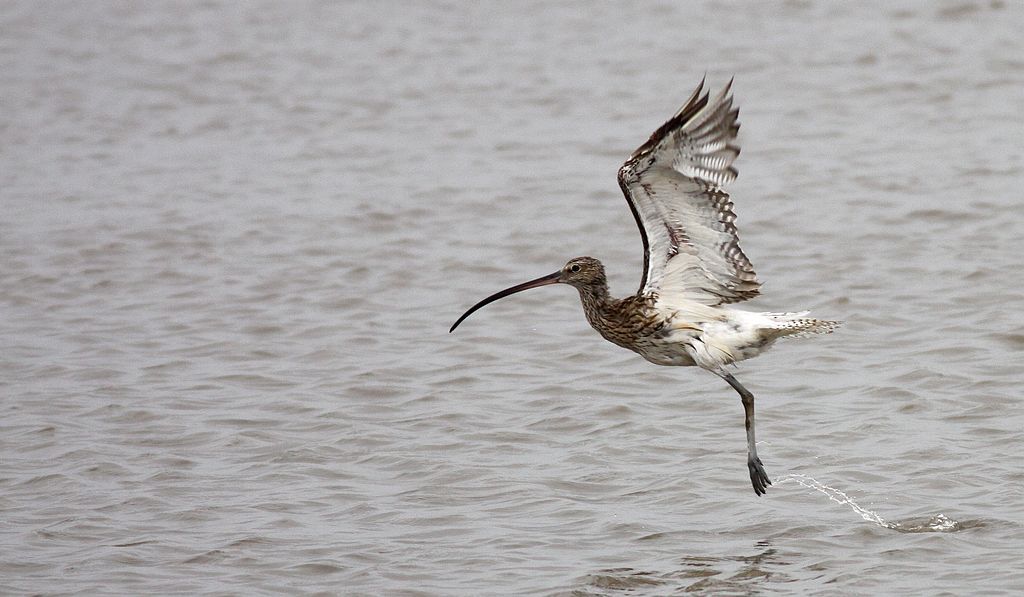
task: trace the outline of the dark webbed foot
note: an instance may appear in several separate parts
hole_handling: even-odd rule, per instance
[[[759,458],[756,457],[752,458],[748,458],[748,466],[750,477],[755,494],[759,496],[764,494],[768,485],[772,484]]]

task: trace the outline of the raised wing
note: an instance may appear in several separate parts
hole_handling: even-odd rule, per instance
[[[743,301],[757,296],[760,286],[752,265],[739,246],[732,201],[722,187],[736,178],[737,170],[731,166],[740,151],[734,143],[739,128],[738,109],[732,109],[731,82],[714,98],[708,99],[703,80],[681,109],[632,154],[619,171],[618,180],[639,226],[644,245],[644,272],[640,288],[642,294],[656,293],[665,298],[675,297],[711,305]]]

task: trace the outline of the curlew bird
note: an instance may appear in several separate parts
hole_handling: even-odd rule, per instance
[[[472,306],[452,325],[450,332],[475,311],[496,300],[532,288],[559,283],[577,288],[588,323],[607,340],[637,353],[654,364],[672,366],[697,366],[720,377],[739,393],[744,408],[749,476],[755,493],[761,496],[771,482],[756,451],[754,397],[726,368],[760,354],[780,338],[832,332],[840,322],[808,318],[806,312],[770,313],[739,310],[726,305],[754,298],[761,288],[751,263],[739,245],[733,204],[723,187],[735,179],[738,171],[732,165],[740,151],[735,142],[739,126],[730,91],[732,80],[712,99],[701,82],[680,110],[631,155],[618,172],[619,183],[640,230],[644,248],[644,269],[638,293],[618,300],[610,296],[603,263],[589,256],[570,259],[559,271],[497,292]]]

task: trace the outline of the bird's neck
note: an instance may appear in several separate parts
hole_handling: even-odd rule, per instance
[[[608,307],[612,301],[608,287],[607,282],[602,280],[596,283],[585,286],[578,289],[583,307],[587,317],[591,324],[595,326],[595,319],[598,319]]]

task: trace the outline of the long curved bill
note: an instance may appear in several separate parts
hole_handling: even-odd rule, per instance
[[[451,327],[449,331],[451,333],[463,321],[473,313],[488,304],[505,297],[525,290],[558,283],[561,272],[560,271],[511,287],[496,293],[482,300],[473,306],[462,315]]]

